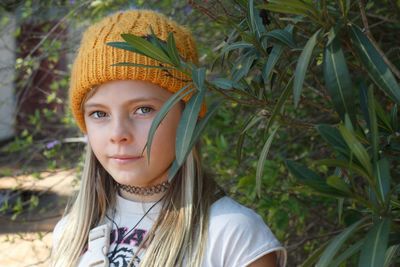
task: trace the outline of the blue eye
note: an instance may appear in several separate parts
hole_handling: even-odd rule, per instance
[[[144,106],[139,108],[138,107],[137,111],[141,110],[142,111],[138,113],[140,114],[147,114],[154,110],[152,107]]]
[[[105,117],[107,114],[106,112],[100,111],[95,111],[93,112],[89,115],[97,119]]]

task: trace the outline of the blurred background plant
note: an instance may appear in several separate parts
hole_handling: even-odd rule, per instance
[[[66,106],[69,65],[79,41],[80,30],[92,22],[110,13],[130,8],[149,8],[159,10],[191,28],[199,45],[200,65],[206,68],[207,100],[221,99],[222,103],[217,112],[211,119],[202,138],[204,163],[215,175],[220,185],[231,195],[260,214],[278,237],[288,247],[289,266],[394,266],[399,265],[399,164],[400,140],[398,109],[400,94],[398,82],[400,78],[400,44],[397,37],[400,26],[400,2],[392,0],[351,1],[347,0],[284,0],[254,1],[250,0],[198,1],[27,1],[2,3],[2,14],[15,14],[16,25],[14,33],[16,40],[15,62],[8,62],[15,70],[16,119],[15,136],[4,142],[1,151],[1,176],[9,176],[17,172],[38,173],[42,170],[77,167],[77,158],[81,157],[84,141],[74,125]],[[6,16],[2,16],[1,25],[10,24]],[[33,202],[39,205],[41,200],[34,197]],[[13,216],[24,209],[14,209]]]

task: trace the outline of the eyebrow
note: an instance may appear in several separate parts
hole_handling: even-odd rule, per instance
[[[156,97],[140,97],[142,98],[138,98],[130,100],[129,100],[123,103],[124,106],[126,106],[133,103],[139,102],[152,101],[150,100],[156,101],[163,102],[165,101],[161,99]],[[104,107],[108,106],[100,103],[95,103],[95,102],[93,103],[86,103],[84,104],[84,108],[97,107]]]

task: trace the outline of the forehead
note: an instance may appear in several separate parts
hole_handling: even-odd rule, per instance
[[[107,102],[116,103],[123,102],[129,100],[152,100],[165,102],[172,94],[172,93],[161,87],[155,84],[148,82],[136,80],[120,80],[118,81],[113,81],[105,83],[99,86],[94,93],[94,94],[87,99],[86,103],[97,102]]]

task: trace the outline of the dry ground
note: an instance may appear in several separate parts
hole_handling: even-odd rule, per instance
[[[75,172],[74,170],[59,170],[57,171],[40,173],[40,178],[29,175],[24,175],[0,178],[0,191],[3,195],[11,189],[20,188],[24,190],[24,198],[28,199],[33,194],[38,196],[39,204],[37,207],[22,213],[13,221],[10,215],[5,215],[1,212],[0,219],[0,266],[13,267],[38,266],[48,266],[48,261],[51,249],[52,231],[56,223],[60,218],[63,212],[68,199],[74,191],[73,183]]]

